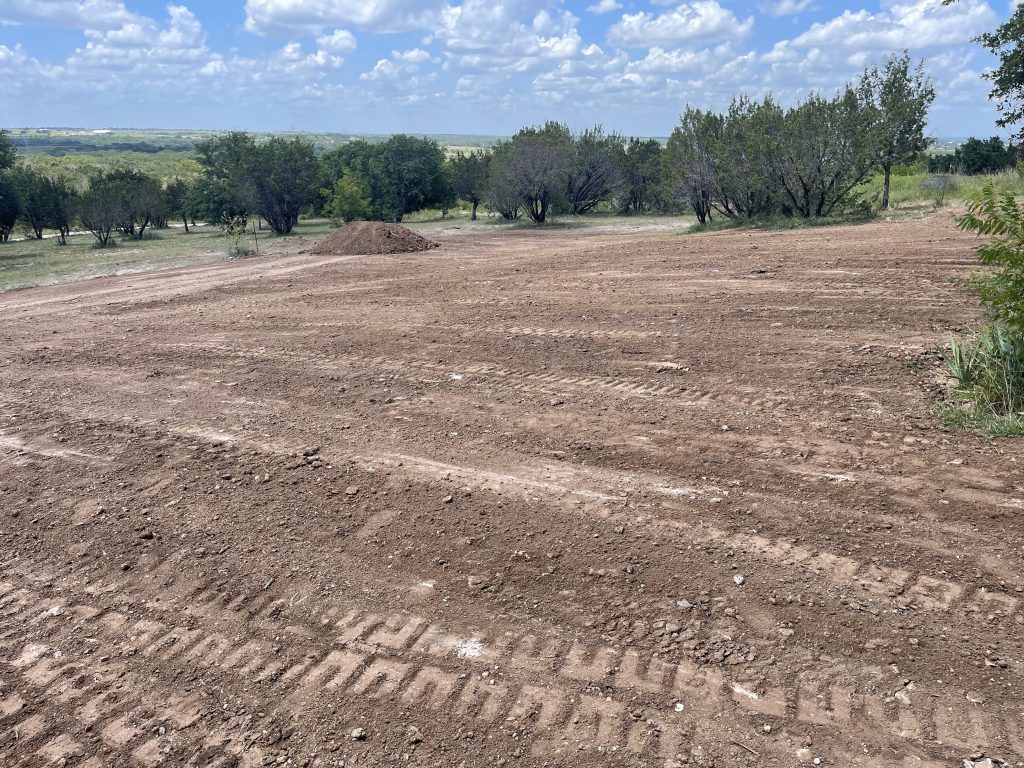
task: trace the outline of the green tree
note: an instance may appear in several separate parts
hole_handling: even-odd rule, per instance
[[[321,167],[311,143],[298,138],[287,140],[275,137],[257,147],[251,162],[247,163],[252,177],[252,186],[255,191],[256,208],[275,233],[282,235],[290,233],[298,221],[300,213],[313,202],[321,185]]]
[[[993,32],[984,34],[977,39],[980,44],[999,59],[998,67],[983,74],[992,84],[990,98],[996,101],[1001,116],[997,123],[1000,127],[1012,127],[1024,121],[1024,4],[1018,4],[1011,17]],[[1016,135],[1024,141],[1024,125]]]
[[[19,165],[8,172],[8,177],[17,189],[21,204],[21,219],[36,239],[42,239],[44,231],[55,217],[56,194],[54,185],[47,177],[27,166]]]
[[[478,206],[485,196],[491,153],[480,151],[465,153],[459,151],[448,161],[451,171],[454,189],[458,197],[470,203],[472,207],[471,214],[471,220],[476,221]]]
[[[439,203],[443,200],[445,191],[443,169],[444,151],[436,141],[398,133],[383,144],[369,162],[369,177],[372,193],[372,203],[376,217],[401,222],[405,214]]]
[[[257,210],[254,170],[253,166],[257,156],[255,139],[251,134],[236,131],[199,142],[195,146],[196,157],[201,169],[201,178],[197,186],[197,200],[200,215],[210,223],[219,223],[226,214],[230,218],[241,217],[245,219]]]
[[[16,186],[8,179],[6,174],[0,172],[0,243],[8,242],[10,236],[21,213],[21,203]]]
[[[584,214],[593,212],[601,202],[608,201],[619,192],[622,186],[621,168],[623,163],[624,147],[622,137],[616,133],[606,134],[600,124],[579,134],[570,137],[569,163],[566,194],[569,213]]]
[[[15,147],[11,139],[8,131],[0,129],[0,172],[13,167],[15,164],[17,156]]]
[[[335,184],[331,192],[328,213],[335,223],[347,222],[368,219],[371,214],[368,185],[356,171],[349,170],[343,172],[342,176]]]
[[[543,224],[552,210],[566,208],[566,195],[569,180],[572,146],[571,135],[566,127],[556,122],[549,122],[540,127],[520,129],[502,149],[501,161],[494,165],[490,183],[495,191],[495,198],[504,195],[516,200],[518,205],[534,223]]]
[[[839,205],[847,202],[852,192],[867,176],[875,164],[877,143],[873,133],[875,111],[859,92],[850,85],[830,100],[816,94],[785,113],[778,133],[771,137],[766,155],[778,189],[779,205],[783,213],[807,218],[829,216]]]
[[[67,245],[67,239],[78,211],[79,199],[79,193],[64,175],[59,175],[50,180],[53,198],[50,210],[51,216],[48,226],[58,231],[58,242],[62,245]]]
[[[691,208],[701,224],[706,224],[711,220],[716,193],[720,192],[713,151],[716,143],[721,140],[724,118],[713,113],[688,107],[680,119],[680,123],[670,136],[664,152],[665,166],[671,189],[680,201]]]
[[[621,172],[624,186],[620,207],[637,212],[651,211],[662,207],[659,191],[663,185],[663,147],[657,139],[642,140],[637,138],[631,138],[621,157],[622,168]]]
[[[182,220],[186,233],[190,232],[189,223],[197,214],[196,184],[192,181],[178,177],[172,180],[164,189],[164,197],[166,214]]]
[[[125,168],[120,168],[107,172],[103,178],[104,186],[114,190],[120,198],[119,212],[120,218],[116,226],[126,236],[138,240],[143,239],[145,231],[150,224],[165,214],[165,200],[160,182],[154,177],[136,170]]]
[[[79,206],[79,217],[82,224],[96,238],[98,247],[104,248],[113,244],[112,237],[118,226],[125,219],[124,200],[122,185],[116,178],[111,178],[105,173],[101,173],[91,179],[88,189],[82,194]]]
[[[890,56],[882,68],[873,67],[865,71],[861,81],[865,103],[874,107],[876,119],[874,130],[878,147],[877,162],[883,170],[883,190],[881,209],[889,209],[891,174],[894,166],[912,163],[922,155],[931,142],[924,134],[928,111],[935,98],[934,82],[925,72],[923,59],[913,68],[908,54],[905,50],[901,56]]]

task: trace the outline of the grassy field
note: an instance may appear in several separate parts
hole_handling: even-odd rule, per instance
[[[94,247],[95,238],[88,233],[72,235],[64,247],[49,233],[44,239],[22,239],[0,244],[0,291],[86,279],[105,275],[130,273],[214,262],[229,258],[229,243],[216,226],[198,226],[188,233],[179,225],[160,230],[149,230],[142,241],[121,239],[114,248],[99,249]],[[535,228],[534,224],[525,219],[509,222],[497,217],[483,215],[475,222],[470,220],[468,209],[451,211],[445,218],[436,210],[421,211],[407,217],[404,224],[424,233],[451,228],[484,231],[519,228]],[[545,228],[579,228],[601,226],[624,227],[686,227],[694,221],[693,217],[644,215],[632,216],[599,213],[588,216],[566,216],[552,220]],[[317,240],[334,230],[334,225],[327,219],[302,219],[291,235]],[[257,233],[260,247],[269,246],[281,239],[265,228]]]

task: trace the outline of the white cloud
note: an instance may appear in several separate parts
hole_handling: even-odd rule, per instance
[[[656,16],[648,12],[623,15],[621,19],[609,29],[608,37],[611,42],[630,47],[646,47],[654,45],[670,46],[686,41],[712,41],[744,38],[751,33],[754,23],[753,16],[741,22],[730,10],[720,5],[716,0],[698,0],[690,3],[684,3],[670,11]]]
[[[394,32],[431,28],[444,6],[444,0],[246,0],[245,7],[246,15],[245,28],[252,33],[263,36],[284,37],[306,35],[319,35],[328,28],[350,25],[376,32]]]
[[[834,47],[896,51],[905,48],[920,48],[969,42],[973,37],[994,26],[998,21],[996,14],[984,0],[964,0],[945,7],[940,0],[914,0],[910,2],[889,2],[877,14],[865,10],[847,11],[825,23],[816,23],[808,30],[794,39],[793,44],[800,47]]]
[[[566,11],[552,13],[544,8],[534,11],[540,3],[527,0],[516,2],[496,3],[485,0],[465,0],[464,4],[446,8],[437,31],[426,42],[439,42],[448,58],[446,69],[451,70],[478,70],[487,69],[503,72],[524,72],[534,70],[549,60],[560,60],[578,56],[582,47],[582,38],[578,30],[578,18]],[[523,13],[532,13],[528,23],[522,19]]]
[[[332,34],[319,36],[316,41],[319,48],[336,53],[345,53],[353,51],[357,48],[357,42],[355,37],[350,31],[343,29],[337,29]]]
[[[777,1],[763,6],[764,11],[770,15],[778,17],[800,14],[812,7],[814,0],[775,0]]]
[[[0,10],[0,24],[37,24],[69,28],[102,30],[119,28],[127,24],[138,22],[142,17],[128,11],[121,0],[5,0]]]
[[[624,6],[616,0],[600,0],[587,8],[587,11],[596,15],[603,15],[620,9]]]

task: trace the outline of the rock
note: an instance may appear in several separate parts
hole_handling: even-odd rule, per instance
[[[352,497],[356,496],[359,492],[360,488],[356,486],[350,486],[345,489],[345,495]]]
[[[721,430],[723,432],[730,432],[732,428],[728,425],[722,425]]]
[[[449,495],[445,497],[444,496],[443,503],[448,504],[452,503],[454,501],[454,497],[451,495]]]
[[[970,703],[979,705],[984,703],[985,699],[981,694],[974,692],[970,691],[966,693],[966,698]]]
[[[351,736],[353,740],[358,741],[362,741],[366,739],[367,735],[365,729],[358,727],[351,732]]]
[[[120,566],[122,571],[129,571],[131,568],[131,564],[126,562],[127,563],[124,563]]]
[[[151,531],[145,531],[140,535],[140,539],[145,540],[152,540],[154,537],[154,533]]]
[[[734,583],[738,586],[743,585],[745,581],[745,577],[741,575],[737,574],[733,578]]]
[[[681,609],[685,611],[689,611],[693,608],[693,604],[685,599],[681,599],[676,602],[676,606]]]
[[[416,745],[423,742],[423,738],[422,734],[416,726],[410,726],[408,733],[408,743],[411,745]]]

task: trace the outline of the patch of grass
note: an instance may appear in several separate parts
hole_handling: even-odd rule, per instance
[[[820,228],[834,226],[865,223],[873,220],[874,214],[842,214],[818,218],[810,218],[777,216],[761,217],[751,219],[745,218],[732,219],[724,217],[715,218],[712,222],[704,225],[697,224],[687,230],[688,233],[725,231],[730,230],[792,230]]]
[[[937,182],[942,175],[923,173],[911,173],[892,176],[890,186],[890,205],[891,209],[914,208],[923,205],[934,207],[938,204],[945,205],[964,201],[991,183],[997,193],[1009,193],[1020,196],[1024,194],[1024,176],[1013,169],[994,174],[951,177],[950,183],[942,195],[942,185]],[[857,193],[864,196],[876,207],[881,203],[883,179],[879,173],[857,188]]]
[[[1024,436],[1024,419],[1014,416],[1001,416],[974,409],[969,403],[944,401],[937,404],[936,409],[945,424],[951,428],[988,437],[1019,437]]]
[[[162,230],[154,237],[147,236],[141,241],[128,238],[111,239],[115,247],[96,248],[97,240],[89,233],[70,235],[67,245],[61,246],[55,237],[24,239],[0,244],[0,291],[18,288],[67,282],[105,275],[143,271],[216,261],[226,258],[221,236],[217,227],[206,226],[197,228],[187,235],[180,226]]]
[[[953,342],[944,359],[949,375],[956,384],[952,398],[940,404],[939,411],[946,423],[952,426],[993,436],[1015,436],[1024,434],[1024,334],[994,324],[983,329],[973,337],[962,343]]]

